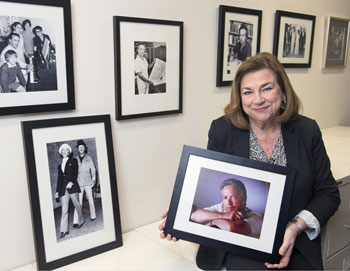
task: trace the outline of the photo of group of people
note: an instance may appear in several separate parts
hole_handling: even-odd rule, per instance
[[[135,83],[135,95],[158,93],[166,93],[166,42],[155,42],[135,41],[134,44],[135,52],[134,61]]]
[[[284,32],[283,53],[283,57],[304,58],[305,53],[306,33],[306,26],[305,26],[298,24],[291,24],[285,23],[284,28]]]
[[[0,93],[13,93],[33,91],[44,91],[57,90],[56,58],[55,37],[54,25],[49,20],[37,18],[29,18],[13,16],[0,16]]]
[[[59,242],[100,230],[104,228],[102,209],[100,185],[98,181],[98,164],[95,138],[88,138],[84,139],[72,140],[61,142],[57,142],[47,143],[47,150],[51,183],[52,197],[54,209],[57,242]]]
[[[202,167],[200,171],[190,217],[190,221],[212,227],[256,238],[260,238],[261,231],[263,223],[267,200],[270,184],[267,182],[256,180],[249,178],[235,175]]]

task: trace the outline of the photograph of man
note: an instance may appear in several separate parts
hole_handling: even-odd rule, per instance
[[[137,94],[149,94],[149,85],[153,86],[154,84],[149,78],[149,72],[148,70],[153,67],[154,62],[152,62],[149,66],[146,56],[146,49],[145,45],[141,43],[137,47],[137,53],[136,57],[134,61],[134,70],[136,77],[136,83],[137,87],[136,88],[138,92]]]
[[[240,181],[234,178],[230,178],[225,180],[220,184],[220,188],[222,199],[220,203],[204,208],[195,210],[191,215],[191,220],[195,222],[214,227],[220,228],[220,229],[245,235],[257,238],[261,237],[260,236],[263,219],[263,215],[246,207],[247,197],[247,191],[245,185]]]
[[[21,53],[21,52],[18,47],[19,47],[20,41],[20,35],[16,33],[11,33],[8,38],[8,45],[1,51],[0,58],[0,66],[1,66],[7,62],[6,58],[5,57],[6,52],[10,50],[15,51],[18,57]],[[27,74],[32,71],[33,71],[33,65],[28,64],[22,61],[18,58],[17,57],[17,61],[26,80],[27,81],[28,76]]]
[[[251,57],[252,52],[251,45],[248,40],[248,30],[246,25],[244,24],[242,24],[239,29],[239,40],[235,46],[233,50],[235,58],[236,58],[241,61],[245,61],[247,58]]]
[[[76,147],[78,151],[78,155],[75,157],[78,162],[78,175],[77,180],[80,187],[79,200],[81,206],[82,206],[83,200],[84,192],[89,203],[90,217],[92,221],[96,219],[96,213],[93,195],[92,189],[96,183],[96,168],[93,160],[89,154],[88,156],[88,149],[84,141],[80,139],[77,143]],[[73,227],[77,228],[79,225],[78,213],[75,210],[74,214]]]

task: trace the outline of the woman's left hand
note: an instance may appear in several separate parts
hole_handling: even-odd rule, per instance
[[[293,223],[292,223],[287,226],[284,236],[283,242],[279,250],[279,253],[282,257],[279,263],[277,264],[273,264],[266,262],[265,261],[265,266],[268,268],[277,268],[279,269],[287,267],[289,263],[290,257],[291,256],[295,241],[298,235],[298,227]]]
[[[72,182],[69,182],[66,187],[66,189],[68,189],[72,188],[73,184]]]

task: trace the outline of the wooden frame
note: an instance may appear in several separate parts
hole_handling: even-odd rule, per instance
[[[177,238],[195,242],[203,245],[223,249],[241,255],[269,262],[279,262],[279,256],[278,252],[283,240],[284,230],[287,223],[287,217],[291,195],[293,190],[295,170],[222,153],[201,149],[189,146],[184,146],[175,183],[165,227],[164,234],[170,234]],[[246,208],[243,208],[244,218],[255,216],[261,226],[248,234],[218,227],[213,221],[197,221],[193,214],[197,210],[211,210],[219,205],[223,207],[220,188],[223,181],[228,179],[235,179],[242,183],[246,191]]]
[[[217,69],[216,86],[231,86],[238,68],[242,62],[251,56],[253,56],[260,51],[260,40],[261,34],[262,14],[262,10],[257,10],[219,5],[219,12],[218,37]],[[240,35],[240,31],[246,34],[246,38],[242,43],[246,41],[245,45],[241,46]]]
[[[350,19],[339,18],[335,17],[328,16],[326,19],[325,30],[324,46],[323,57],[323,68],[342,68],[346,67],[347,53],[348,49],[350,28]]]
[[[71,14],[70,0],[0,0],[0,7],[1,12],[0,21],[0,40],[1,62],[2,68],[0,73],[7,74],[7,70],[2,66],[7,65],[5,55],[9,50],[15,51],[17,55],[17,62],[24,76],[19,84],[11,82],[3,76],[1,80],[0,101],[0,115],[20,114],[66,110],[75,109],[74,83],[72,37]],[[19,28],[23,28],[21,24],[29,19],[30,23],[26,24],[27,31],[15,30],[20,34],[18,38],[20,42],[18,46],[16,41],[16,37],[12,39],[11,32],[11,25],[19,25]],[[31,39],[34,40],[34,44],[29,43]],[[32,30],[39,34],[34,35]],[[18,74],[17,78],[21,78]]]
[[[313,43],[314,34],[316,18],[315,16],[278,10],[277,9],[275,17],[274,44],[273,42],[273,53],[285,68],[307,68],[311,67]]]
[[[155,116],[182,113],[182,80],[183,46],[183,22],[175,21],[151,19],[114,16],[115,65],[116,109],[116,119],[121,120]]]
[[[121,246],[122,242],[119,207],[110,120],[110,115],[93,116],[29,121],[22,122],[22,128],[25,151],[32,218],[35,246],[37,266],[39,270],[47,270],[54,269]],[[79,179],[78,168],[79,150],[78,146],[81,139],[86,145],[87,154],[95,167],[95,173],[91,178],[96,180],[91,185],[96,215],[93,219],[88,202],[82,204],[82,208],[84,220],[83,224],[74,225],[73,214],[75,210],[73,206],[67,209],[68,222],[64,222],[64,212],[68,196],[68,207],[70,201],[74,202],[71,196],[77,196],[77,186],[83,192]],[[60,170],[63,162],[61,148],[65,144],[69,144],[73,156],[65,163],[64,179],[60,179]],[[68,184],[62,195],[60,187],[67,176],[71,173],[74,191],[68,189]]]

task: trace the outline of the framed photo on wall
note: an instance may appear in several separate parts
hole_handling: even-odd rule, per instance
[[[163,20],[138,18],[114,16],[115,67],[116,105],[116,119],[121,120],[162,115],[182,113],[182,85],[183,41],[183,22]]]
[[[94,116],[28,121],[22,122],[22,131],[24,142],[29,192],[30,196],[37,266],[39,270],[51,270],[118,247],[122,246],[122,240],[117,188],[110,120],[110,115],[99,115]]]
[[[325,33],[324,45],[323,60],[323,68],[327,68],[338,67],[342,68],[346,66],[347,53],[348,49],[349,33],[349,25],[350,19],[338,18],[329,16],[326,18]]]
[[[165,234],[170,234],[175,237],[208,246],[226,250],[236,254],[270,262],[279,262],[279,256],[278,251],[283,241],[284,230],[286,225],[290,199],[293,190],[295,170],[289,168],[277,166],[249,159],[188,146],[184,146],[176,179],[164,231]],[[214,218],[209,212],[218,212],[227,214],[227,218]],[[250,231],[246,230],[242,224],[242,220],[250,225]],[[230,201],[225,199],[235,197],[235,205]],[[240,210],[234,214],[233,210]]]
[[[307,68],[311,67],[313,43],[316,16],[277,10],[275,17],[275,24],[273,48],[273,53],[285,68]]]
[[[0,7],[0,115],[21,114],[75,109],[74,84],[71,15],[70,0],[53,0],[49,1],[39,0],[0,0]]]
[[[219,10],[218,39],[217,71],[216,86],[230,86],[235,76],[237,70],[241,63],[251,56],[253,56],[260,51],[261,24],[262,20],[262,11],[228,6],[220,5]]]

